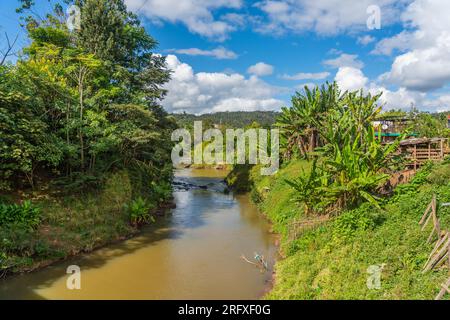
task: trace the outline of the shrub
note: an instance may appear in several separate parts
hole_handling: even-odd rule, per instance
[[[362,231],[371,230],[383,222],[383,217],[380,211],[367,203],[362,205],[357,209],[345,212],[338,217],[337,217],[333,226],[333,240],[344,240],[352,238],[356,233]]]
[[[450,164],[446,163],[435,167],[431,172],[427,178],[427,181],[431,184],[433,184],[441,186],[448,185],[450,182]]]
[[[253,188],[250,193],[251,200],[256,204],[259,204],[263,202],[263,198],[259,192],[257,190]]]
[[[18,255],[27,257],[32,256],[35,252],[34,248],[35,242],[34,236],[36,232],[27,228],[20,224],[11,224],[7,226],[0,227],[0,231],[2,235],[0,239],[0,249],[7,254]]]
[[[155,207],[147,201],[141,197],[138,197],[129,204],[124,206],[128,212],[130,221],[131,224],[136,226],[142,224],[150,223],[155,221],[153,217],[149,211]]]
[[[401,197],[410,196],[419,192],[418,188],[426,184],[429,178],[428,178],[433,169],[434,165],[432,163],[428,163],[422,167],[416,174],[409,183],[399,185],[395,188],[394,192],[394,196],[390,198],[388,202],[393,203],[397,202]]]
[[[12,224],[18,224],[29,227],[34,228],[39,224],[40,220],[40,209],[32,204],[30,201],[24,201],[21,205],[15,204],[5,205],[7,204],[0,204],[0,226]]]
[[[152,184],[153,194],[155,198],[155,200],[159,203],[163,202],[170,198],[172,194],[172,187],[170,183],[166,182],[162,182],[160,183],[154,183]]]

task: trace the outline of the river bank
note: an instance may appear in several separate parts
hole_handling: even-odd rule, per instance
[[[255,251],[264,256],[271,270],[277,255],[276,236],[270,232],[271,226],[251,201],[248,195],[241,195],[225,192],[226,186],[223,180],[227,173],[220,170],[205,170],[183,169],[176,172],[174,183],[174,201],[176,207],[158,218],[154,223],[142,227],[139,233],[130,239],[105,246],[90,253],[78,255],[34,272],[22,274],[0,281],[0,299],[215,299],[257,299],[264,295],[271,286],[272,272],[262,272],[254,266],[243,261],[242,254],[252,260]],[[78,265],[82,273],[82,290],[67,290],[66,285],[67,275],[66,270],[69,265]]]
[[[365,204],[353,210],[344,212],[327,222],[309,230],[304,230],[293,236],[291,230],[294,223],[305,218],[303,214],[303,206],[294,201],[295,192],[284,180],[295,178],[303,170],[309,170],[310,164],[301,160],[285,163],[274,176],[260,176],[258,167],[244,166],[236,167],[227,178],[228,184],[238,190],[251,192],[251,198],[272,223],[273,230],[281,235],[280,250],[283,258],[278,261],[275,267],[275,286],[264,298],[271,299],[433,299],[439,290],[440,283],[448,277],[447,269],[422,274],[422,269],[433,246],[427,243],[428,233],[421,232],[418,222],[434,193],[438,195],[438,201],[447,202],[450,198],[450,165],[446,163],[432,167],[420,173],[408,184],[398,187],[393,197],[385,199],[381,210],[377,209]],[[372,290],[367,286],[368,272],[370,266],[378,266],[382,269],[381,276],[381,288]],[[443,226],[450,227],[450,208],[443,207],[438,211]]]
[[[2,229],[0,265],[0,279],[22,273],[27,273],[41,269],[60,261],[65,260],[84,253],[88,253],[106,246],[132,238],[140,232],[142,225],[131,223],[129,214],[124,206],[132,202],[132,191],[131,184],[128,174],[124,171],[113,174],[105,181],[105,185],[99,191],[92,191],[83,195],[61,196],[53,196],[46,192],[33,192],[21,195],[22,199],[31,199],[34,205],[40,209],[40,224],[35,228],[25,228],[15,225]],[[174,206],[169,198],[161,202],[153,204],[152,216],[158,216]]]

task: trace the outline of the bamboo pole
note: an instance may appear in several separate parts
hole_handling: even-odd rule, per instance
[[[439,240],[430,254],[427,261],[424,266],[424,268],[426,267],[432,258],[441,246],[448,240],[449,234],[448,232],[447,232],[444,237],[441,238],[441,240]]]
[[[444,297],[446,293],[450,293],[450,278],[449,278],[446,283],[442,284],[441,286],[442,288],[438,295],[436,296],[435,300],[440,300]]]
[[[423,273],[424,273],[431,270],[436,264],[437,263],[440,261],[443,254],[446,254],[445,252],[446,250],[448,251],[448,248],[450,245],[450,239],[447,239],[447,241],[445,245],[438,251],[425,267],[423,271]],[[447,251],[447,254],[449,253]]]
[[[419,220],[419,225],[422,225],[423,224],[425,219],[427,216],[427,214],[431,208],[432,204],[432,202],[430,202],[425,211],[420,221]]]
[[[448,249],[448,262],[447,260],[448,266],[448,271],[450,275],[450,242],[448,245],[447,251]],[[450,232],[446,231],[448,232],[446,233],[447,237],[450,237]]]
[[[433,228],[427,240],[427,243],[431,243],[431,241],[433,237],[434,233],[436,229],[436,223],[435,225],[434,223]]]

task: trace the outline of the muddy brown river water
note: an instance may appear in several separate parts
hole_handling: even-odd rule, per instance
[[[269,233],[270,226],[252,203],[247,195],[225,194],[223,179],[225,172],[213,170],[195,170],[187,169],[178,171],[176,180],[191,187],[186,190],[179,189],[174,192],[176,207],[152,225],[144,228],[140,234],[132,239],[100,249],[92,253],[62,262],[32,273],[17,276],[0,281],[0,299],[255,299],[261,297],[270,286],[271,274],[276,255],[275,236]],[[81,290],[68,290],[66,284],[68,277],[66,270],[69,265],[78,265],[81,270]],[[239,257],[243,254],[252,261],[254,252],[264,255],[269,263],[269,272],[262,273],[252,265],[245,262]],[[194,187],[203,185],[203,189]]]

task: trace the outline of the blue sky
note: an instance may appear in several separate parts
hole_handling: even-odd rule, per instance
[[[159,41],[158,53],[168,55],[168,65],[174,72],[172,81],[168,84],[169,94],[162,104],[170,111],[199,113],[230,110],[276,110],[289,103],[290,96],[304,85],[316,85],[335,80],[345,89],[353,90],[362,89],[366,92],[375,93],[383,92],[381,99],[386,109],[395,108],[409,109],[413,105],[423,110],[436,111],[450,110],[450,95],[448,91],[450,80],[450,20],[447,16],[450,11],[449,1],[443,0],[339,0],[263,0],[259,1],[227,0],[126,0],[129,9],[138,13],[149,33]],[[12,37],[19,31],[16,0],[0,1],[0,27]],[[369,29],[367,23],[377,13],[375,9],[379,9],[381,28]],[[47,0],[40,0],[36,8],[37,12],[45,12],[50,6]],[[19,45],[26,45],[26,35],[22,29]]]

